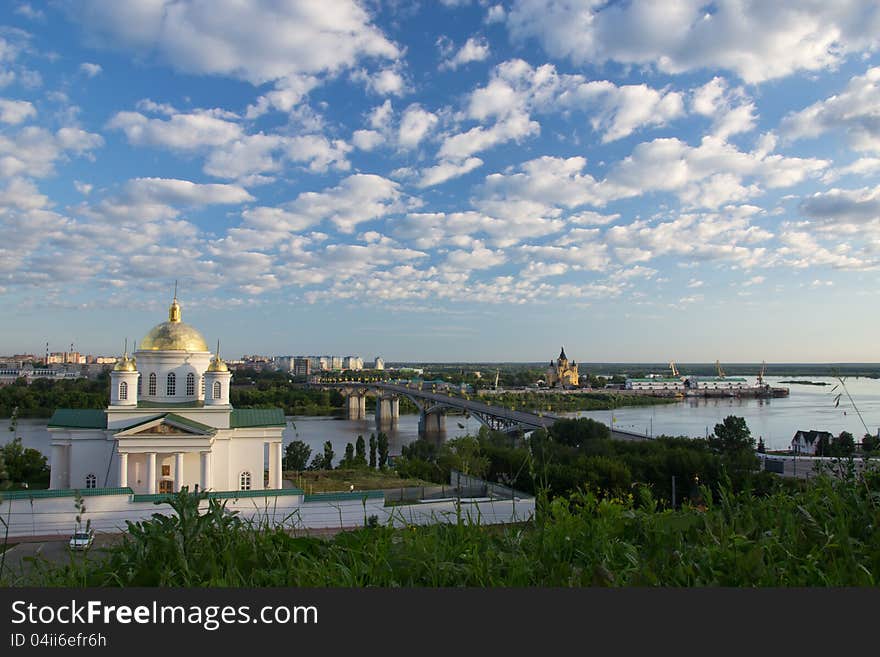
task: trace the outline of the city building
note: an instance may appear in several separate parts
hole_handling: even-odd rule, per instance
[[[551,360],[546,375],[546,382],[549,387],[577,387],[579,383],[578,367],[575,361],[569,362],[563,347],[558,358],[555,362]]]
[[[181,321],[181,307],[175,295],[166,320],[149,331],[132,358],[126,353],[116,364],[111,373],[110,404],[104,409],[57,409],[48,424],[52,444],[50,489],[130,488],[134,494],[172,493],[186,486],[190,490],[245,491],[281,488],[282,432],[286,425],[282,409],[233,409],[229,397],[232,374],[218,353],[211,353],[201,332]],[[268,444],[268,469],[264,456]]]
[[[631,390],[654,391],[670,391],[683,392],[685,388],[685,383],[682,378],[666,377],[661,377],[628,378],[625,383],[625,389]]]
[[[311,373],[311,358],[307,357],[296,357],[294,360],[293,368],[292,372],[294,376],[309,376]]]
[[[373,369],[378,370],[385,370],[385,362],[383,358],[376,356],[373,365]]]
[[[795,454],[816,455],[820,442],[824,440],[825,444],[829,444],[833,437],[831,432],[812,430],[806,431],[798,430],[791,441],[791,449]]]
[[[358,356],[346,356],[343,360],[343,369],[350,370],[363,370],[364,362],[362,358]]]
[[[749,387],[747,380],[741,377],[702,376],[690,376],[685,379],[686,386],[692,389],[707,391],[705,390],[732,391],[741,390]]]

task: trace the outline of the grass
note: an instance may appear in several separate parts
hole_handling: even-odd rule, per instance
[[[295,472],[286,470],[283,474],[284,478],[289,481],[296,487],[304,490],[306,494],[329,492],[348,492],[353,485],[355,490],[374,490],[407,487],[433,486],[437,484],[423,480],[412,478],[402,478],[394,471],[383,471],[360,468],[342,469]]]
[[[715,491],[703,490],[704,503],[675,510],[660,508],[646,486],[625,497],[606,497],[584,489],[567,498],[541,499],[535,522],[525,525],[488,528],[465,523],[397,528],[378,526],[338,534],[330,540],[291,535],[283,528],[271,528],[240,520],[214,499],[201,515],[194,496],[180,495],[171,502],[175,513],[130,525],[128,534],[98,561],[59,565],[36,561],[26,577],[0,585],[75,586],[290,586],[307,587],[488,586],[673,586],[678,587],[877,586],[880,563],[880,480],[875,473],[863,478],[852,473],[840,480],[822,476],[794,490],[781,487],[760,498],[747,490],[734,494],[726,483]]]

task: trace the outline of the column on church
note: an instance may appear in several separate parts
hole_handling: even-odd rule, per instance
[[[119,452],[119,469],[118,486],[123,488],[128,486],[128,452]]]
[[[175,457],[174,478],[173,489],[175,492],[179,492],[182,486],[183,480],[183,466],[184,452],[176,452]]]
[[[157,455],[155,452],[148,452],[146,455],[146,468],[147,490],[147,494],[155,494],[157,486],[156,461]]]
[[[211,451],[200,452],[200,479],[199,490],[210,490],[213,486],[211,468]]]
[[[282,489],[282,468],[283,464],[282,453],[282,443],[280,441],[271,443],[270,442],[269,481],[269,487],[272,489]]]

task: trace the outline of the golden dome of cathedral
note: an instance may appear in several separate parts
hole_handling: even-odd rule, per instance
[[[200,332],[193,327],[181,321],[180,305],[175,297],[169,310],[169,320],[158,325],[149,331],[140,344],[140,350],[147,351],[167,351],[176,350],[192,352],[209,352],[206,342]]]

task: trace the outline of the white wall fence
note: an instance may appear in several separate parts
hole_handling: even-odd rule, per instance
[[[215,494],[232,511],[237,511],[240,517],[254,522],[303,530],[316,529],[349,529],[361,527],[370,522],[386,525],[400,526],[458,522],[459,518],[466,523],[495,524],[527,521],[535,515],[535,498],[494,499],[490,498],[451,498],[405,505],[385,506],[385,496],[379,491],[335,493],[308,495],[288,489],[283,491],[259,491],[259,495],[238,496],[237,492]],[[127,523],[147,520],[154,514],[172,515],[174,511],[167,502],[155,503],[161,496],[134,495],[122,489],[108,489],[107,494],[98,489],[93,491],[80,491],[83,511],[79,513],[74,492],[33,491],[42,495],[0,494],[0,542],[6,534],[12,540],[36,536],[69,536],[77,526],[78,514],[83,527],[88,522],[95,531],[101,533],[116,533],[127,530]],[[200,511],[208,509],[208,499],[200,502]]]

